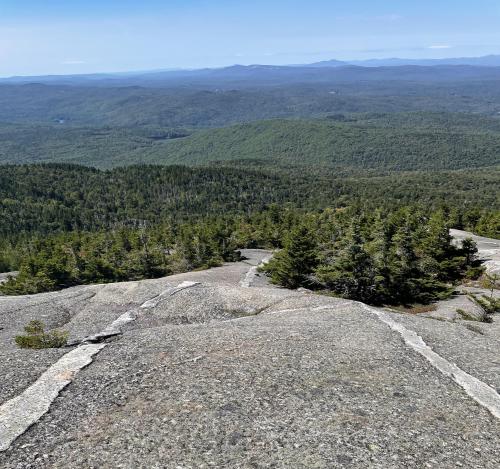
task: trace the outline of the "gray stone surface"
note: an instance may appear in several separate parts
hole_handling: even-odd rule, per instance
[[[49,368],[31,385],[19,395],[10,400],[0,407],[0,451],[6,451],[15,440],[42,417],[49,409],[52,403],[62,389],[70,383],[79,370],[91,363],[93,356],[103,348],[106,344],[92,344],[79,347],[66,354]]]
[[[466,238],[472,238],[477,244],[480,256],[481,259],[485,260],[485,266],[488,273],[500,275],[500,240],[480,236],[464,231],[451,229],[451,235],[459,242]]]
[[[248,261],[202,272],[178,275],[159,280],[77,288],[58,293],[0,300],[0,343],[9,358],[0,365],[13,379],[0,380],[0,395],[5,400],[18,394],[67,351],[23,352],[12,346],[12,336],[30,319],[42,317],[52,327],[69,328],[74,339],[101,331],[128,311],[135,311],[135,320],[123,325],[124,333],[107,344],[88,367],[80,371],[52,404],[49,411],[0,455],[0,468],[191,468],[206,467],[343,468],[497,468],[500,464],[500,421],[404,341],[400,334],[356,302],[269,287],[263,277],[255,277],[251,288],[240,286],[250,267],[260,262],[265,253],[251,253]],[[391,318],[422,337],[440,357],[494,388],[498,388],[499,331],[497,322],[482,325],[484,333],[468,330],[462,321],[447,322],[425,317],[386,313]],[[140,306],[167,290],[187,281],[201,283],[154,302],[152,308]],[[21,384],[14,380],[19,373],[24,377]]]
[[[13,277],[17,275],[17,272],[11,272],[1,273],[0,271],[0,284],[1,284],[7,281],[9,277]]]
[[[440,318],[451,321],[460,320],[466,320],[481,321],[484,317],[484,312],[482,308],[466,294],[457,294],[447,300],[441,301],[436,304],[436,310],[428,313],[421,314],[433,318]],[[480,294],[485,293],[482,290]]]
[[[500,336],[497,331],[498,317],[494,324],[472,323],[477,327],[470,330],[467,326],[471,323],[463,322],[452,323],[445,321],[430,320],[426,318],[413,315],[393,314],[395,320],[418,333],[429,346],[449,361],[456,364],[462,369],[480,379],[500,392]]]

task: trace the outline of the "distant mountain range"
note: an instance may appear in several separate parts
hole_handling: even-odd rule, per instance
[[[395,58],[377,59],[359,60],[347,61],[331,60],[314,63],[309,65],[316,67],[338,67],[352,65],[367,67],[403,66],[413,65],[414,66],[428,66],[451,65],[487,66],[492,67],[500,66],[500,55],[487,55],[489,56],[477,57],[447,58],[441,59],[413,59]]]
[[[209,86],[217,88],[238,87],[244,85],[264,84],[317,83],[321,82],[330,84],[363,80],[376,81],[392,80],[443,81],[470,79],[500,80],[500,54],[481,57],[437,59],[408,59],[392,58],[349,61],[330,60],[310,64],[292,65],[234,65],[220,68],[190,69],[169,69],[146,71],[73,75],[55,75],[0,78],[0,83],[18,84],[35,83],[44,84],[100,86],[155,86],[186,85]]]

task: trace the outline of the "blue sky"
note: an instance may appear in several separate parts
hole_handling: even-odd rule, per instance
[[[347,1],[305,0],[163,0],[0,0],[0,76],[44,74],[57,74],[200,67],[258,63],[278,64],[305,63],[333,58],[354,59],[396,57],[412,58],[473,56],[500,53],[500,2],[489,0],[410,0],[353,0]]]

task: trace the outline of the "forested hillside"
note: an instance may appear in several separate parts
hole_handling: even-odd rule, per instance
[[[185,127],[198,128],[221,127],[237,123],[274,118],[299,118],[322,117],[337,113],[361,113],[368,112],[387,113],[417,111],[463,112],[495,116],[500,112],[500,80],[481,80],[462,78],[458,75],[454,81],[440,82],[430,73],[426,81],[399,80],[400,69],[395,66],[387,81],[345,81],[332,79],[324,80],[313,79],[308,82],[296,83],[282,82],[279,86],[263,84],[252,80],[246,82],[226,85],[216,81],[202,82],[195,85],[180,84],[150,88],[140,82],[134,86],[124,86],[122,81],[112,81],[113,86],[98,86],[92,82],[84,86],[76,84],[51,84],[27,83],[22,85],[0,84],[0,122],[50,124],[64,120],[65,125],[106,126],[118,127],[151,125],[170,128]]]
[[[500,162],[500,119],[448,113],[415,113],[373,114],[336,114],[327,119],[305,120],[267,120],[217,129],[199,131],[153,127],[86,127],[0,124],[0,163],[67,162],[105,168],[139,163],[201,165],[216,161],[259,160],[264,166],[277,167],[296,165],[316,166],[357,173],[365,171],[380,173],[391,171],[448,170],[497,166]]]
[[[481,131],[445,131],[439,128],[395,127],[332,122],[328,121],[290,121],[274,120],[236,126],[218,130],[200,132],[184,139],[170,142],[159,149],[144,152],[144,158],[149,162],[161,163],[202,164],[212,161],[248,159],[258,159],[272,165],[317,165],[343,170],[362,170],[390,171],[455,169],[494,166],[500,163],[500,133]]]
[[[353,67],[331,70],[282,68],[238,67],[227,70],[121,77],[46,78],[43,84],[2,84],[0,88],[0,271],[20,270],[19,275],[0,288],[6,294],[34,293],[86,283],[148,278],[212,266],[238,258],[238,247],[284,248],[268,270],[274,281],[288,287],[307,286],[333,294],[375,303],[429,302],[447,295],[454,282],[481,275],[473,245],[453,246],[447,232],[451,226],[494,237],[500,236],[500,90],[497,69],[483,70],[472,67],[427,69],[411,67],[364,70]]]
[[[498,172],[472,172],[464,171],[425,173],[418,172],[376,177],[337,177],[334,172],[305,173],[299,170],[272,172],[224,167],[187,168],[182,166],[134,166],[104,171],[72,165],[52,165],[0,166],[0,234],[11,236],[23,233],[51,233],[60,231],[105,229],[120,226],[133,226],[150,225],[165,221],[232,213],[250,213],[261,210],[271,204],[285,204],[309,210],[317,210],[328,207],[339,208],[353,206],[394,208],[414,204],[436,209],[445,206],[458,210],[462,213],[498,210],[500,206],[499,192],[491,189],[499,184]]]
[[[71,163],[105,168],[140,162],[144,159],[144,152],[161,152],[162,144],[166,140],[184,137],[190,133],[181,129],[176,130],[151,127],[80,127],[57,125],[0,124],[0,163],[9,163],[16,164],[50,162]]]

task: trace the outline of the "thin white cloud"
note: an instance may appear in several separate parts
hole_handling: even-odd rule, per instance
[[[450,45],[432,45],[427,48],[432,49],[449,49],[453,47]]]

